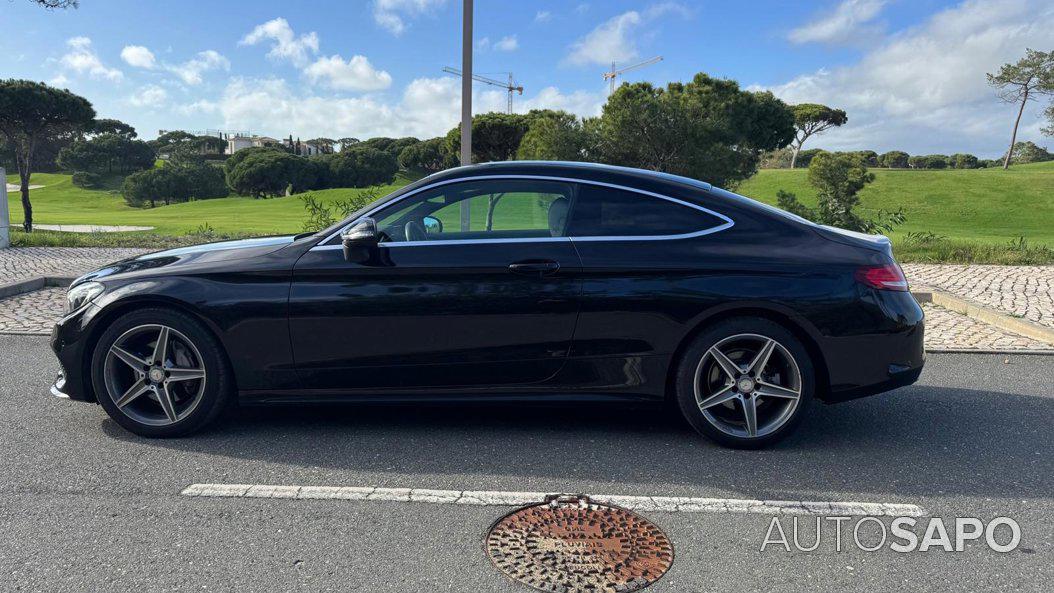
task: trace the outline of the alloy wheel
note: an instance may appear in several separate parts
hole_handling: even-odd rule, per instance
[[[176,423],[190,415],[199,404],[205,391],[206,375],[203,359],[198,349],[186,335],[166,325],[150,324],[133,327],[119,336],[108,350],[104,363],[104,383],[109,397],[122,413],[140,423],[153,426],[166,426]]]
[[[773,339],[762,335],[745,333],[724,338],[708,349],[699,362],[694,377],[694,390],[696,402],[705,419],[717,429],[727,434],[742,438],[757,438],[773,433],[791,419],[801,400],[802,376],[797,363],[786,347]]]

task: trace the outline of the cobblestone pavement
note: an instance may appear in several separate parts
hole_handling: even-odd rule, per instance
[[[951,265],[939,264],[905,264],[903,268],[910,282],[914,285],[923,284],[1028,320],[1054,329],[1054,266]]]
[[[939,349],[1010,350],[1049,350],[1054,352],[1054,345],[1039,341],[1007,331],[984,322],[930,303],[922,304],[926,317],[926,327],[925,344],[927,350]]]
[[[64,313],[66,304],[65,296],[66,288],[48,288],[41,290],[0,299],[0,333],[9,333],[50,334],[52,326]]]
[[[59,247],[23,247],[17,248],[0,249],[0,284],[6,284],[40,276],[75,277],[108,263],[151,251],[147,249],[123,248],[81,248]]]

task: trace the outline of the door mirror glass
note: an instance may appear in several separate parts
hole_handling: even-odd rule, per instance
[[[422,220],[424,228],[427,234],[438,234],[443,232],[443,224],[441,220],[432,216],[425,216]]]
[[[345,259],[350,262],[356,263],[368,260],[372,251],[380,241],[381,236],[377,229],[376,223],[373,218],[366,217],[359,220],[342,232],[341,237]]]

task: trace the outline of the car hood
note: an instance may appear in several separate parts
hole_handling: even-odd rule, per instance
[[[178,248],[146,254],[113,263],[84,275],[74,281],[71,286],[116,275],[199,263],[240,260],[267,254],[277,250],[293,242],[295,236],[279,236],[217,242]]]

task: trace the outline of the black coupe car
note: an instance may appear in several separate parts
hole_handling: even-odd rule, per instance
[[[51,392],[62,397],[99,403],[122,427],[144,436],[174,436],[200,429],[234,402],[489,400],[673,400],[696,430],[729,447],[759,447],[785,436],[799,423],[814,398],[832,404],[914,383],[923,368],[923,317],[885,238],[824,227],[703,182],[657,172],[579,163],[507,162],[457,168],[429,176],[363,208],[335,226],[316,233],[218,243],[159,252],[119,262],[81,277],[69,287],[69,311],[53,330],[52,344],[63,368]]]

